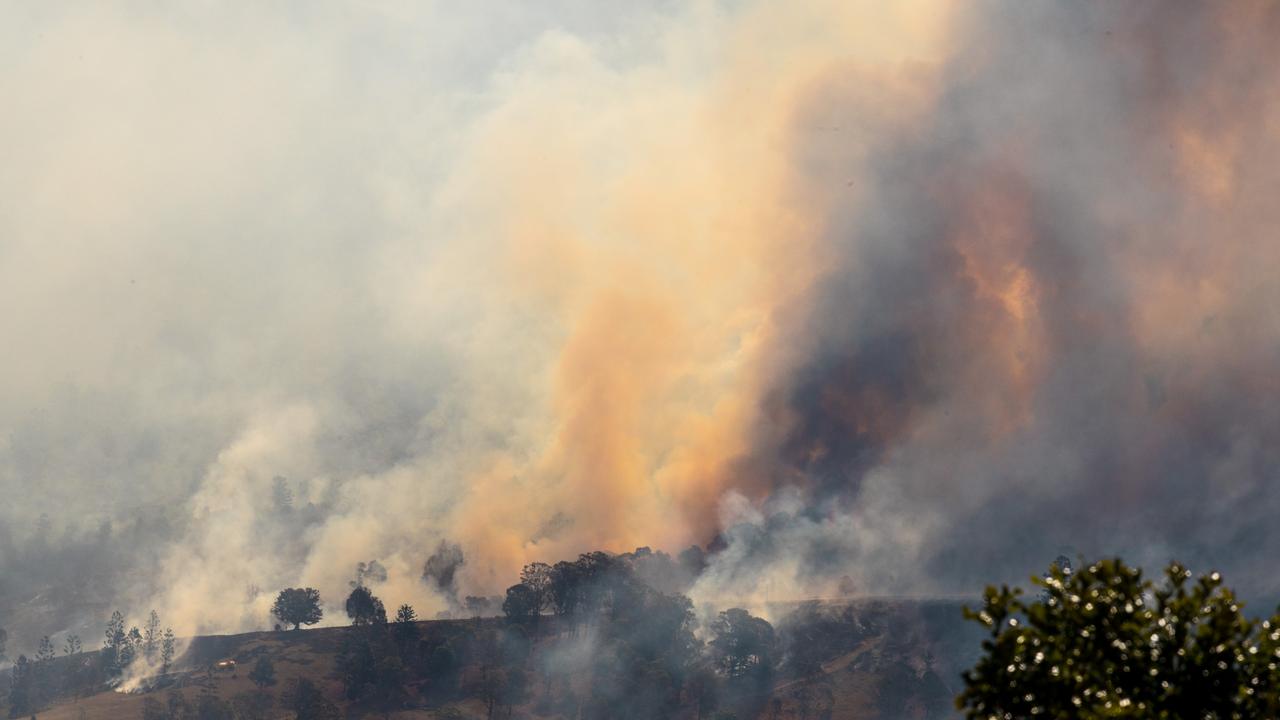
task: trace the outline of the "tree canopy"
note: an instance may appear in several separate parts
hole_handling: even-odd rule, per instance
[[[311,625],[318,623],[322,619],[323,613],[320,604],[320,596],[318,590],[311,588],[288,588],[280,592],[272,608],[272,614],[286,624],[293,625],[296,631],[302,624]]]
[[[420,633],[417,624],[417,613],[410,604],[402,604],[397,611],[394,626],[394,634],[398,642],[404,646],[418,641]]]
[[[742,677],[757,671],[772,669],[776,640],[775,633],[771,624],[741,608],[733,608],[720,613],[711,626],[713,637],[710,644],[719,667],[730,678]]]
[[[526,621],[536,617],[540,609],[536,591],[524,583],[520,583],[507,588],[505,598],[502,607],[504,613],[507,618],[514,621]]]
[[[525,565],[520,574],[520,584],[528,588],[532,593],[532,599],[535,607],[534,614],[539,614],[550,605],[550,590],[552,578],[552,567],[539,561]]]
[[[1178,563],[1170,564],[1160,584],[1144,579],[1141,571],[1116,559],[1101,561],[1070,573],[1057,562],[1046,579],[1031,579],[1046,591],[1033,601],[1024,601],[1021,589],[987,587],[981,610],[966,610],[966,616],[990,629],[982,656],[974,667],[963,674],[965,687],[956,704],[970,718],[1212,718],[1216,719],[1274,717],[1280,712],[1280,614],[1264,621],[1244,617],[1241,604],[1216,571],[1192,581],[1192,572]]]
[[[387,621],[386,612],[382,601],[375,596],[365,587],[361,585],[354,588],[348,597],[345,604],[345,610],[353,625],[361,626],[366,625],[385,625]]]

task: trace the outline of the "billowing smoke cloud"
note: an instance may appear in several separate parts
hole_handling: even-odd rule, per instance
[[[1277,545],[1280,415],[1273,369],[1280,355],[1277,205],[1277,51],[1268,40],[1280,27],[1275,6],[1247,3],[1175,13],[1162,6],[987,5],[957,27],[953,54],[935,83],[927,112],[876,131],[877,145],[867,157],[838,135],[810,134],[799,142],[810,195],[837,186],[853,166],[857,202],[833,202],[824,215],[823,242],[833,253],[832,267],[796,310],[795,358],[765,395],[770,410],[752,458],[785,488],[761,511],[726,505],[731,551],[704,581],[707,591],[757,597],[764,591],[750,569],[765,564],[783,586],[803,592],[848,572],[860,587],[882,592],[970,592],[986,581],[1023,579],[1065,547],[1089,556],[1118,553],[1141,563],[1162,564],[1171,558],[1225,569],[1249,594],[1274,598],[1280,587],[1256,563]],[[803,111],[816,122],[854,131],[877,113],[891,89],[841,78],[816,87]]]
[[[457,601],[457,589],[458,573],[465,562],[465,557],[460,545],[442,540],[436,550],[429,556],[424,564],[422,578],[429,585],[445,596],[454,605]]]
[[[1064,548],[1241,568],[1276,541],[1267,521],[1280,499],[1267,485],[1277,472],[1278,244],[1270,235],[1276,174],[1275,11],[1265,4],[1184,9],[847,2],[659,3],[627,10],[566,0],[528,11],[474,2],[466,10],[396,2],[264,8],[43,6],[3,10],[0,135],[11,149],[0,171],[0,336],[0,487],[8,499],[2,520],[23,533],[47,512],[57,527],[86,527],[143,512],[166,522],[97,598],[145,612],[152,604],[181,633],[266,627],[273,593],[296,584],[320,588],[333,622],[358,564],[375,559],[387,572],[368,581],[389,606],[412,602],[426,618],[447,607],[452,592],[494,594],[527,562],[648,545],[673,551],[718,536],[726,543],[695,592],[703,599],[825,593],[842,577],[881,593],[972,592],[977,582],[1024,577]],[[447,589],[422,579],[426,558],[455,543],[465,556]],[[275,477],[285,477],[292,503],[277,502]],[[1264,576],[1247,575],[1257,592],[1276,590]]]

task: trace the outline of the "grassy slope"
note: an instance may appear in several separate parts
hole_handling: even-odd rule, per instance
[[[771,701],[764,703],[755,717],[761,720],[796,720],[807,705],[809,718],[837,720],[880,718],[887,720],[952,717],[949,704],[959,682],[953,679],[970,659],[964,655],[977,649],[976,637],[960,625],[958,603],[925,603],[898,601],[878,604],[881,619],[877,631],[858,641],[852,650],[826,659],[820,675],[810,678],[778,677]],[[255,659],[264,652],[273,660],[278,681],[272,690],[277,696],[294,678],[307,678],[324,688],[326,695],[335,701],[341,697],[341,685],[334,675],[334,664],[344,627],[284,632],[266,632],[198,638],[175,671],[176,687],[152,692],[163,703],[174,688],[182,691],[191,702],[207,687],[227,699],[254,689],[247,676]],[[104,691],[76,700],[65,700],[39,714],[41,720],[130,720],[141,717],[145,694]],[[484,710],[478,699],[465,697],[441,707],[393,712],[393,718],[485,718]],[[490,621],[434,621],[419,623],[424,635],[453,636]],[[236,658],[239,667],[235,672],[211,671],[209,665],[224,658]],[[511,717],[535,717],[531,704],[514,708]],[[936,672],[925,671],[925,657],[932,656]],[[695,717],[691,708],[672,720]],[[363,717],[357,708],[347,708],[351,717]],[[280,710],[279,717],[288,718],[292,714]]]

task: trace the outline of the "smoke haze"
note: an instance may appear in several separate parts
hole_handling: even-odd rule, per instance
[[[1061,553],[1120,554],[1137,563],[1184,562],[1221,568],[1247,596],[1276,598],[1280,587],[1257,563],[1278,546],[1280,280],[1278,9],[1266,2],[1195,6],[988,3],[769,1],[628,4],[626,11],[592,2],[430,4],[390,2],[260,6],[43,3],[0,9],[0,136],[6,160],[0,166],[0,465],[6,604],[26,602],[58,555],[93,543],[112,552],[76,560],[102,576],[37,634],[104,619],[114,603],[142,616],[153,605],[180,635],[262,628],[279,588],[312,585],[336,608],[361,563],[376,559],[387,571],[372,587],[391,608],[408,601],[429,618],[462,595],[500,593],[524,563],[651,546],[671,551],[718,540],[694,599],[761,601],[833,592],[842,577],[866,594],[973,594],[983,582],[1024,579]],[[456,544],[447,583],[423,580],[427,558]],[[275,477],[287,478],[288,503],[272,494]]]

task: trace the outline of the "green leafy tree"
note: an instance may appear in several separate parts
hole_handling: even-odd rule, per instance
[[[318,590],[311,588],[288,588],[280,592],[272,608],[272,614],[287,625],[292,625],[296,631],[302,624],[311,625],[318,623],[322,618],[323,612],[320,606],[320,596]]]
[[[161,646],[162,673],[168,673],[175,655],[176,645],[176,639],[174,634],[172,628],[166,628],[162,637]]]
[[[525,584],[521,583],[512,586],[507,589],[505,599],[502,606],[503,611],[507,619],[512,622],[524,622],[536,618],[539,610],[536,592]]]
[[[35,662],[40,665],[44,665],[52,662],[56,654],[53,644],[49,635],[44,635],[39,642],[37,653],[34,657]]]
[[[540,614],[551,606],[551,594],[552,568],[547,563],[536,562],[525,565],[520,574],[520,584],[529,588],[533,595],[533,602],[536,609],[535,614]]]
[[[417,617],[416,612],[412,606],[408,604],[403,604],[397,609],[396,621],[397,623],[406,624],[410,624],[417,621]]]
[[[136,626],[131,628],[126,636],[126,640],[123,658],[121,662],[122,667],[128,666],[139,657],[143,649],[143,637],[141,631]]]
[[[665,595],[639,582],[616,582],[608,612],[598,620],[598,648],[591,666],[589,693],[584,699],[583,717],[592,719],[629,720],[680,716],[680,697],[693,698],[697,692],[682,692],[695,667],[700,646],[693,634],[694,618],[690,601],[682,595]]]
[[[1168,567],[1160,584],[1144,579],[1141,571],[1116,559],[1101,561],[1069,573],[1055,565],[1047,579],[1031,578],[1046,590],[1036,601],[1023,601],[1021,589],[987,587],[980,611],[966,610],[966,617],[987,627],[990,633],[978,663],[963,674],[965,688],[955,703],[970,718],[1036,718],[1092,720],[1096,718],[1209,718],[1213,719],[1277,717],[1280,712],[1280,614],[1266,621],[1244,618],[1241,604],[1217,572],[1192,580],[1192,572],[1176,562]]]
[[[118,675],[128,663],[128,641],[124,626],[124,619],[121,612],[115,611],[108,622],[104,635],[104,643],[100,658],[104,671],[109,675]]]
[[[386,613],[383,603],[364,586],[356,586],[347,598],[345,605],[345,610],[353,625],[358,626],[385,625],[387,621]]]
[[[583,593],[582,588],[585,583],[584,572],[579,562],[560,561],[553,566],[550,576],[550,582],[548,590],[552,609],[555,614],[564,617],[572,616],[576,614],[581,603]]]
[[[710,645],[717,664],[728,678],[736,678],[770,672],[773,666],[776,641],[773,626],[763,619],[752,616],[745,609],[733,608],[720,613],[718,618],[711,624],[712,638]]]
[[[418,641],[420,634],[417,622],[417,614],[411,605],[403,604],[398,608],[394,625],[394,636],[402,651]]]
[[[55,697],[57,693],[57,684],[53,667],[53,661],[57,655],[50,637],[46,635],[39,642],[38,649],[32,660],[30,668],[32,679],[31,689],[32,704],[36,707],[42,706]]]

